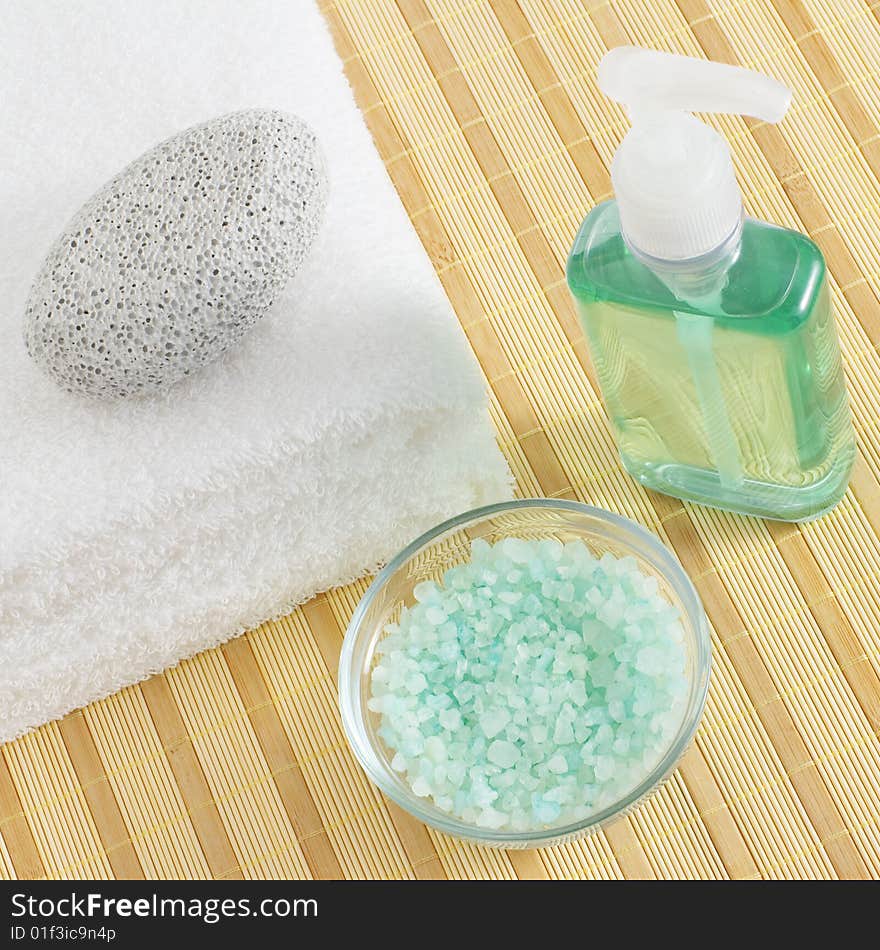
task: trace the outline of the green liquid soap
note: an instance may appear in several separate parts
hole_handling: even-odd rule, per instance
[[[644,486],[680,498],[747,514],[789,521],[812,519],[834,506],[844,495],[855,456],[855,442],[822,253],[810,239],[799,233],[747,218],[725,247],[706,262],[649,262],[634,253],[622,236],[617,203],[610,200],[595,207],[581,226],[568,262],[567,280],[576,301],[625,469]]]

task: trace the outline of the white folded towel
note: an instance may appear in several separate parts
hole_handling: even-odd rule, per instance
[[[386,559],[416,534],[457,511],[510,495],[510,475],[494,441],[482,380],[428,261],[387,178],[350,93],[322,19],[310,1],[132,3],[28,4],[7,12],[0,87],[11,91],[0,111],[0,150],[3,250],[0,283],[0,741],[14,736],[285,611],[323,588],[352,579]],[[86,197],[132,158],[179,129],[231,110],[250,107],[285,109],[303,116],[318,133],[327,159],[330,193],[323,231],[307,263],[272,313],[237,349],[202,374],[154,399],[100,404],[63,393],[27,359],[19,329],[28,286],[50,242]]]

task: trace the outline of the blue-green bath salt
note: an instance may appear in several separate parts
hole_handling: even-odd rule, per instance
[[[415,587],[416,603],[403,611],[377,646],[368,708],[379,715],[378,735],[393,754],[391,764],[416,794],[466,823],[498,831],[529,831],[576,822],[617,801],[643,781],[670,746],[682,722],[688,691],[686,646],[679,611],[660,595],[656,578],[642,572],[633,557],[593,556],[584,542],[530,541],[509,537],[493,545],[481,540],[472,542],[471,560],[447,570],[441,584],[426,580]]]

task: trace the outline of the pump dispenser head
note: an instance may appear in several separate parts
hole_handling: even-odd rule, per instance
[[[637,254],[660,261],[683,261],[709,254],[732,239],[741,226],[742,204],[728,145],[722,136],[687,112],[692,111],[748,115],[774,124],[783,117],[791,101],[791,91],[772,78],[743,68],[625,45],[608,51],[598,69],[599,88],[609,97],[625,105],[633,125],[619,147],[612,164],[612,177],[624,237]]]

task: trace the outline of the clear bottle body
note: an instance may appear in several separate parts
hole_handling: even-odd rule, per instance
[[[577,304],[624,466],[642,485],[670,495],[734,511],[781,520],[798,521],[816,517],[836,504],[845,492],[856,451],[822,252],[802,234],[748,218],[719,256],[674,267],[645,262],[628,247],[621,234],[616,204],[612,200],[597,206],[584,221],[568,262],[568,283]]]

